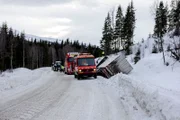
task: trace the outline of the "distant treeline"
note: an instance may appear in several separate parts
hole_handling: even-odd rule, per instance
[[[4,22],[0,28],[0,70],[4,70],[16,68],[21,67],[25,67],[30,69],[34,69],[36,68],[50,66],[53,62],[57,60],[61,60],[63,63],[67,52],[74,52],[72,51],[81,52],[88,52],[92,53],[95,57],[99,57],[102,53],[101,49],[97,46],[92,45],[90,44],[86,45],[85,43],[81,43],[80,44],[78,40],[70,41],[69,39],[63,40],[60,41],[60,43],[56,41],[57,42],[51,42],[44,40],[35,40],[37,39],[26,40],[25,35],[25,33],[18,33],[11,28],[8,28],[7,24],[5,23]]]

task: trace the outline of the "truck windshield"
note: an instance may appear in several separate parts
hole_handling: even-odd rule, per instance
[[[78,61],[78,66],[94,66],[95,65],[94,58],[79,58]]]
[[[73,57],[69,57],[68,60],[68,62],[73,62],[74,60],[74,58]]]
[[[61,65],[61,61],[57,61],[55,62],[57,65]]]

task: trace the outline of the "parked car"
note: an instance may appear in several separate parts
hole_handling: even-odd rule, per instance
[[[60,61],[55,61],[52,65],[52,70],[57,71],[64,71],[64,67],[62,66],[62,62]]]

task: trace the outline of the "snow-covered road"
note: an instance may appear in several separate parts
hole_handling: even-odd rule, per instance
[[[36,89],[32,90],[17,98],[9,101],[3,104],[0,104],[0,120],[25,120],[29,119],[38,120],[118,120],[120,119],[125,120],[129,119],[127,114],[123,108],[122,104],[118,97],[112,93],[106,92],[102,87],[98,87],[98,81],[93,79],[79,81],[74,79],[73,76],[68,76],[61,73],[53,72],[49,78],[48,74],[47,74],[49,81]]]

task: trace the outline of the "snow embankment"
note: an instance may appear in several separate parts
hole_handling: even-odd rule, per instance
[[[43,77],[52,71],[51,70],[50,68],[42,68],[34,70],[30,70],[25,68],[19,68],[14,70],[13,71],[13,72],[6,71],[1,74],[0,75],[0,96],[1,103],[3,98],[9,97],[18,93],[22,93],[29,90],[34,90],[32,89],[42,85],[43,84],[47,82],[47,81],[48,80]]]
[[[135,65],[132,64],[134,69],[133,70],[129,75],[119,74],[111,78],[110,80],[106,80],[102,82],[100,80],[100,84],[103,84],[108,87],[115,89],[121,100],[124,105],[129,112],[127,113],[135,113],[134,119],[139,118],[135,116],[141,115],[142,117],[142,114],[137,114],[143,112],[136,112],[139,111],[144,111],[144,114],[148,115],[149,119],[156,120],[180,120],[180,112],[179,114],[180,108],[180,74],[180,63],[175,63],[175,65],[173,59],[167,59],[170,65],[168,66],[164,66],[163,64],[162,55],[160,54],[149,54],[148,56],[142,59]],[[131,58],[129,55],[128,57],[129,61]]]

